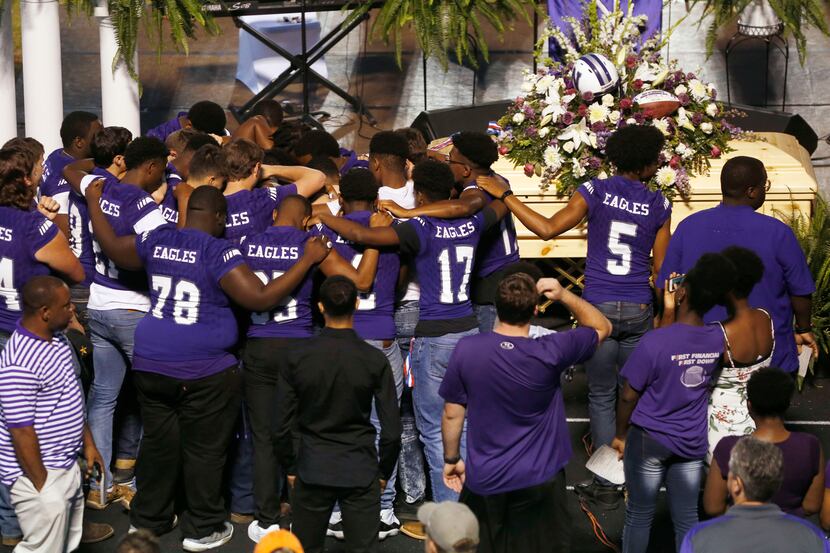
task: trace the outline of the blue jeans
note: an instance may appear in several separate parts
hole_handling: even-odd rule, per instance
[[[10,489],[7,485],[0,484],[0,532],[2,536],[13,537],[23,536],[23,534],[10,499]],[[11,335],[0,330],[0,351],[2,351]]]
[[[495,305],[489,304],[473,304],[473,309],[479,324],[479,333],[485,333],[493,330],[497,319],[497,311]]]
[[[403,388],[403,360],[398,342],[393,340],[390,346],[386,347],[383,346],[383,341],[373,340],[366,340],[367,343],[380,350],[385,354],[391,366],[396,388],[397,397],[399,404]],[[397,477],[397,464],[395,469],[390,477],[384,490],[381,495],[381,511],[391,509],[393,509],[396,493],[395,488]],[[379,443],[380,422],[378,418],[374,404],[373,405],[371,415],[371,421],[378,433],[376,440],[376,448]]]
[[[446,487],[443,482],[444,455],[441,426],[444,403],[438,392],[446,372],[450,357],[458,341],[463,337],[478,334],[478,328],[463,332],[450,334],[437,337],[416,337],[412,353],[412,369],[415,381],[413,392],[413,400],[416,419],[428,464],[434,501],[458,501],[458,494]],[[461,435],[461,456],[466,458],[466,429]]]
[[[652,438],[640,427],[632,426],[627,436],[624,459],[624,469],[628,496],[623,534],[623,553],[645,553],[648,548],[650,533],[660,486],[665,481],[668,502],[675,533],[675,547],[678,551],[685,535],[698,521],[698,500],[703,474],[704,459],[688,459],[680,457]]]
[[[106,482],[112,482],[110,470],[113,454],[113,425],[117,402],[133,353],[135,328],[140,320],[146,315],[142,312],[122,309],[110,310],[96,310],[88,309],[95,372],[88,398],[88,424],[97,447],[103,459],[106,473]],[[124,414],[121,424],[117,449],[117,458],[136,459],[141,435],[141,422],[136,410]]]
[[[412,389],[405,386],[402,397],[401,422],[402,426],[401,445],[401,451],[399,457],[397,475],[407,503],[415,503],[424,499],[426,490],[426,479],[423,453],[419,438],[412,405]],[[396,333],[402,356],[405,359],[409,353],[412,338],[419,319],[419,301],[409,301],[396,306],[395,315]]]
[[[616,431],[616,405],[617,393],[620,382],[619,372],[643,335],[652,328],[652,305],[621,302],[604,302],[595,306],[612,322],[612,333],[597,349],[592,358],[585,363],[588,382],[589,415],[593,447],[597,449],[602,445],[610,445]]]

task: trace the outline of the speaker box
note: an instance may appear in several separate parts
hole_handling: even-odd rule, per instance
[[[455,132],[464,131],[475,131],[486,132],[489,122],[496,121],[504,115],[512,101],[506,100],[478,104],[473,106],[448,108],[425,111],[421,112],[410,126],[422,132],[427,142],[435,139],[449,136]]]
[[[749,131],[786,133],[794,136],[810,155],[816,150],[818,143],[818,136],[806,121],[800,115],[736,104],[732,104],[732,107],[746,113],[747,117],[732,118],[731,122],[745,130]]]

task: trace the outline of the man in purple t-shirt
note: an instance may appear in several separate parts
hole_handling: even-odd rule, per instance
[[[572,454],[560,384],[561,373],[569,367],[590,357],[611,331],[611,324],[599,310],[562,287],[556,279],[541,279],[537,284],[528,274],[516,273],[506,277],[499,283],[495,299],[498,318],[494,331],[464,338],[458,341],[439,391],[445,402],[442,425],[444,449],[443,479],[446,485],[461,494],[460,498],[476,515],[480,524],[480,552],[507,553],[518,551],[570,551],[570,519],[567,508],[564,468]],[[563,304],[580,324],[579,328],[534,339],[529,337],[530,320],[536,313],[539,294]],[[465,416],[467,420],[467,458],[463,461],[460,454],[461,439]]]
[[[413,397],[416,419],[430,469],[433,499],[437,501],[457,499],[457,494],[444,485],[441,478],[443,463],[440,428],[443,405],[438,392],[452,350],[461,338],[478,332],[478,322],[475,318],[470,300],[470,280],[477,246],[483,232],[496,225],[506,212],[502,202],[494,202],[471,218],[445,219],[418,217],[389,228],[369,229],[357,223],[323,213],[320,220],[348,240],[369,246],[384,247],[397,247],[400,253],[412,255],[421,286],[420,313],[411,354],[412,372],[415,382]],[[453,185],[453,176],[447,165],[433,160],[426,160],[413,169],[414,188],[419,205],[449,199]]]
[[[763,206],[770,183],[762,161],[751,157],[739,156],[726,161],[721,174],[722,203],[716,207],[692,214],[681,222],[671,239],[662,268],[656,282],[661,287],[672,272],[682,274],[688,271],[704,253],[721,251],[730,246],[740,246],[754,251],[763,260],[764,276],[749,296],[751,306],[765,309],[770,313],[775,327],[775,349],[771,365],[791,373],[798,369],[797,344],[812,347],[815,356],[818,352],[811,324],[812,294],[816,289],[803,252],[789,226],[775,218],[756,212]],[[726,319],[727,313],[723,307],[715,307],[704,316],[707,323]]]
[[[173,513],[181,469],[183,473],[186,509],[182,517],[183,548],[187,551],[202,551],[218,547],[230,540],[233,533],[222,498],[222,471],[241,398],[240,377],[235,351],[238,338],[237,320],[230,301],[248,310],[266,310],[279,303],[304,279],[312,266],[328,254],[328,247],[318,239],[306,244],[292,267],[266,285],[248,268],[240,251],[230,242],[220,238],[224,230],[226,202],[218,189],[203,186],[190,197],[186,227],[179,230],[169,224],[137,236],[117,236],[98,204],[102,187],[97,185],[87,190],[93,227],[100,246],[120,267],[136,270],[144,268],[150,281],[152,310],[139,322],[135,332],[134,376],[145,425],[145,433],[137,465],[137,490],[131,513],[132,526],[163,534],[176,524]]]

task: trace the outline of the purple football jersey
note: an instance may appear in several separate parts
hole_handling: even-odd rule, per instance
[[[35,258],[35,254],[58,234],[58,227],[36,210],[26,211],[6,206],[0,206],[0,330],[10,333],[14,331],[16,324],[22,313],[21,307],[22,301],[19,292],[27,281],[34,276],[47,275],[51,272],[49,267]]]
[[[643,428],[653,438],[679,456],[689,459],[704,458],[708,451],[708,430],[707,409],[712,377],[720,365],[724,346],[724,336],[718,325],[696,326],[677,323],[668,327],[656,329],[644,335],[622,369],[621,374],[641,396],[631,418],[631,422]]]
[[[121,236],[136,234],[142,229],[136,227],[143,218],[161,214],[153,198],[139,187],[104,178],[105,182],[99,204],[116,235]],[[143,271],[129,271],[118,268],[101,249],[94,237],[92,241],[96,259],[94,283],[111,289],[147,292],[147,279]]]
[[[172,378],[189,379],[203,378],[221,371],[236,363],[236,358],[230,352],[238,342],[237,322],[229,300],[219,284],[221,277],[245,262],[238,248],[228,241],[214,237],[202,231],[188,228],[178,230],[170,224],[135,237],[137,251],[144,264],[149,281],[152,310],[136,325],[133,369],[163,374]]]
[[[271,226],[263,232],[247,236],[242,244],[241,249],[247,262],[256,275],[265,283],[279,277],[296,263],[303,254],[304,244],[314,233],[286,226]],[[312,311],[311,307],[313,271],[309,271],[299,285],[274,309],[268,312],[252,313],[247,335],[254,338],[265,337],[298,338],[309,337],[312,333]]]
[[[70,184],[63,178],[63,170],[67,165],[76,160],[61,148],[59,148],[50,153],[43,163],[43,173],[39,189],[39,195],[50,197],[60,204],[58,214],[68,214],[69,210],[69,197],[71,189]]]
[[[88,208],[85,197],[72,190],[69,197],[69,228],[70,232],[69,241],[70,248],[79,260],[85,271],[85,280],[82,285],[88,287],[93,281],[95,274],[95,254],[92,242],[92,235],[89,218]],[[94,167],[91,173],[113,182],[118,182],[115,176],[105,169],[98,167]]]
[[[508,214],[500,221],[499,225],[486,231],[482,236],[476,254],[476,264],[474,268],[474,273],[477,278],[482,278],[492,274],[519,260],[517,236],[514,221],[512,215]],[[494,197],[485,192],[488,204],[493,201]],[[478,188],[474,182],[463,189]]]
[[[595,304],[611,301],[619,301],[646,304],[652,303],[652,296],[649,280],[651,273],[651,264],[650,260],[656,234],[671,215],[671,204],[660,192],[650,191],[643,183],[618,176],[607,179],[595,179],[580,186],[578,190],[588,205],[588,248],[585,273],[584,299]]]
[[[276,187],[263,187],[252,190],[243,190],[226,196],[227,205],[226,238],[240,244],[245,237],[252,234],[263,232],[273,224],[273,212],[285,197],[297,194],[296,184],[289,184]]]
[[[510,337],[492,332],[461,338],[453,351],[439,393],[444,400],[467,406],[467,477],[465,485],[475,493],[485,495],[497,494],[538,485],[548,481],[567,464],[572,452],[561,388],[561,375],[566,369],[591,357],[597,348],[598,334],[593,328],[583,327],[538,338]]]
[[[471,217],[460,219],[441,219],[430,217],[416,217],[399,225],[410,226],[418,236],[419,246],[418,251],[410,251],[402,244],[402,253],[413,255],[420,286],[420,320],[446,320],[470,317],[473,313],[470,298],[470,279],[476,256],[476,249],[480,241],[484,224],[484,210]]]
[[[388,340],[396,338],[396,329],[394,319],[394,311],[397,281],[400,267],[400,259],[396,252],[385,251],[380,254],[375,280],[371,292],[359,294],[359,304],[354,319],[354,329],[362,339]],[[327,227],[322,226],[321,231],[332,243],[335,250],[356,268],[360,263],[365,247],[346,240]],[[367,227],[372,214],[368,211],[359,211],[348,214],[344,218],[358,223]]]
[[[145,133],[146,136],[156,138],[163,142],[164,142],[169,135],[181,129],[181,124],[178,117],[187,116],[187,112],[178,112],[177,116],[170,120],[158,126],[151,129]]]
[[[340,169],[340,174],[344,175],[354,168],[368,168],[368,160],[362,159],[359,159],[355,151],[343,148],[340,148],[340,156],[347,159]]]

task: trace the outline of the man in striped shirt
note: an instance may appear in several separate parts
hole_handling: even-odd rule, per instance
[[[0,356],[0,409],[2,413],[0,428],[0,483],[11,487],[11,497],[23,534],[23,541],[15,547],[16,552],[59,553],[76,549],[82,536],[83,496],[80,470],[76,461],[82,448],[90,472],[95,463],[102,469],[103,462],[85,423],[83,396],[75,372],[71,348],[63,333],[75,312],[68,287],[59,279],[49,276],[38,276],[29,280],[22,289],[23,316]]]

